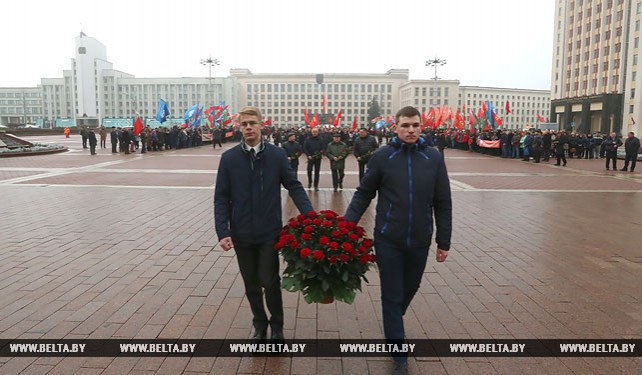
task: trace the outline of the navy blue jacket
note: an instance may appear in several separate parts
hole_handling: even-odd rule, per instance
[[[242,143],[223,153],[219,165],[214,196],[214,211],[216,232],[219,239],[231,236],[234,243],[243,245],[258,244],[277,241],[282,225],[281,184],[287,189],[300,213],[306,214],[313,209],[306,192],[294,173],[287,158],[284,150],[266,142],[262,142],[262,147],[253,160],[246,146]]]
[[[378,194],[375,224],[375,237],[401,246],[410,247],[429,246],[433,232],[433,212],[437,226],[436,241],[439,249],[449,250],[452,227],[452,204],[449,180],[444,160],[437,150],[427,145],[424,139],[420,137],[417,143],[413,145],[405,144],[395,137],[391,142],[374,153],[368,163],[366,172],[346,212],[345,219],[349,221],[358,222],[374,197]]]

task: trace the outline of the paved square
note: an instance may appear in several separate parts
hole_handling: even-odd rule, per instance
[[[109,149],[99,149],[96,157],[80,147],[79,135],[65,141],[64,137],[35,137],[31,140],[67,144],[71,151],[47,156],[0,158],[0,338],[248,338],[251,334],[251,315],[233,252],[225,253],[218,246],[213,227],[213,186],[221,150],[206,146],[175,151],[113,156]],[[639,173],[604,171],[604,160],[570,160],[566,168],[502,159],[446,149],[446,159],[452,183],[454,210],[452,250],[446,263],[438,265],[431,256],[420,290],[404,320],[409,338],[518,338],[642,338],[642,253],[640,245],[642,218],[642,179]],[[0,358],[0,374],[204,374],[289,374],[385,374],[392,368],[389,358],[128,358]],[[383,338],[378,280],[375,269],[367,276],[371,282],[352,304],[307,305],[299,294],[284,292],[286,338]],[[410,362],[410,374],[447,374],[637,373],[642,366],[641,358],[418,358]],[[333,193],[328,162],[324,161],[320,192],[309,191],[314,207],[344,213],[358,180],[356,161],[351,156],[348,161],[344,191]],[[361,222],[371,234],[374,220],[374,201]],[[285,204],[284,219],[297,214],[290,200]],[[307,186],[304,162],[299,168],[299,179]]]

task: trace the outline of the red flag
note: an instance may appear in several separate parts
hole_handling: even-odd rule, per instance
[[[505,105],[506,115],[510,114],[511,113],[510,106],[510,102],[507,100]]]
[[[319,121],[317,113],[315,112],[313,116],[313,118],[310,124],[310,127],[313,128],[319,124]]]
[[[469,114],[469,119],[470,131],[473,132],[475,131],[474,124],[475,126],[475,117],[473,111],[471,110]]]
[[[272,123],[270,119],[268,119],[264,121],[263,124],[264,125],[272,125]]]
[[[497,114],[494,110],[492,113],[493,117],[493,119],[495,123],[498,127],[502,125],[503,121],[502,120]]]
[[[327,103],[326,95],[324,95],[323,98],[323,113],[327,112],[326,111]]]
[[[304,113],[305,122],[309,125],[310,125],[310,120],[308,114],[308,112],[307,108],[305,108]]]
[[[434,110],[434,115],[435,115],[433,124],[432,125],[433,130],[441,125],[441,120],[442,116],[441,114],[441,110],[439,107],[435,107]]]
[[[486,115],[486,111],[485,111],[481,109],[479,109],[477,114],[477,118],[484,118]]]
[[[545,119],[539,114],[536,116],[538,117],[538,121],[541,122],[545,122]]]
[[[487,121],[486,124],[484,128],[484,131],[489,131],[490,129],[490,127]]]
[[[357,130],[358,126],[357,121],[357,116],[354,116],[353,124],[352,125],[352,129],[353,131]]]
[[[139,136],[144,127],[141,119],[139,118],[141,117],[137,117],[134,124],[133,131],[135,136]]]
[[[487,113],[488,111],[488,109],[485,101],[482,101],[482,109],[484,113]]]
[[[465,119],[461,116],[459,108],[458,109],[455,116],[456,122],[456,126],[459,130],[463,130],[465,125]]]
[[[333,124],[334,126],[338,126],[339,125],[342,114],[342,112],[340,109],[335,119]]]

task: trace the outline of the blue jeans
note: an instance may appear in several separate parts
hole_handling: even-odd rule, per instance
[[[380,277],[384,334],[387,341],[393,343],[400,343],[405,337],[403,317],[414,296],[419,288],[426,264],[429,251],[429,245],[421,247],[408,248],[387,242],[375,237],[375,247]],[[402,362],[406,360],[407,354],[395,356],[394,360]]]
[[[515,145],[512,145],[511,150],[511,157],[514,158],[519,158],[520,153],[520,149],[519,146]]]

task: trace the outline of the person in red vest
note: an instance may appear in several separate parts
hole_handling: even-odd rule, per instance
[[[64,130],[64,135],[65,133],[66,138],[69,138],[70,132],[69,126],[68,128],[67,126]]]

